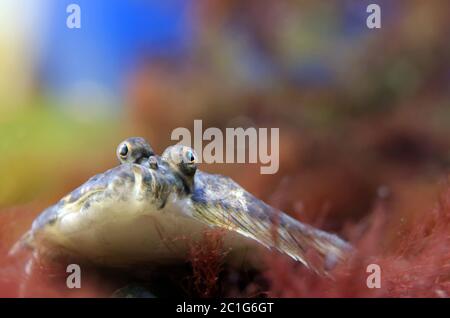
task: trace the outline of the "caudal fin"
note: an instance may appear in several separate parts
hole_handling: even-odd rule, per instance
[[[301,262],[310,269],[320,273],[324,273],[328,271],[344,260],[353,249],[351,245],[340,238],[337,235],[331,234],[300,222],[283,213],[279,215],[279,224],[274,226],[274,247],[280,251],[287,254],[294,259]]]

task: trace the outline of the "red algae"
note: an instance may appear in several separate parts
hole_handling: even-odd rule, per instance
[[[223,244],[223,230],[211,229],[213,230],[208,230],[203,233],[203,238],[200,242],[191,244],[189,258],[192,268],[192,282],[194,295],[195,294],[200,297],[210,297],[217,296],[219,291],[219,276],[223,268],[224,259],[227,253],[224,249]]]
[[[360,238],[351,240],[357,251],[344,263],[333,269],[331,278],[322,277],[313,273],[284,257],[271,258],[267,260],[269,267],[265,274],[270,283],[269,296],[276,297],[449,297],[450,292],[450,188],[448,184],[441,194],[436,207],[418,216],[410,223],[408,228],[399,233],[397,237],[399,241],[396,248],[381,246],[388,231],[388,208],[381,202],[375,205],[369,221],[370,225],[369,229],[361,230],[361,223],[346,227],[348,231],[354,234],[364,233]],[[381,288],[369,288],[366,282],[369,274],[366,267],[371,264],[376,264],[380,266],[381,272]]]

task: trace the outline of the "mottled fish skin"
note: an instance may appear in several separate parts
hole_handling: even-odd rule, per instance
[[[298,221],[283,212],[268,205],[248,192],[230,178],[219,175],[209,174],[198,170],[195,176],[194,187],[191,197],[194,217],[208,224],[236,232],[257,241],[268,248],[274,248],[288,255],[316,272],[324,273],[345,257],[352,249],[350,245],[337,236],[314,228]],[[311,251],[319,257],[319,262],[313,262],[308,258]]]
[[[123,164],[95,176],[63,198],[59,202],[43,211],[34,221],[30,230],[24,237],[25,243],[32,247],[40,247],[35,244],[42,237],[45,241],[49,239],[49,233],[54,233],[56,228],[59,237],[64,236],[61,230],[61,221],[67,214],[79,214],[81,221],[86,213],[93,215],[99,212],[105,204],[106,210],[112,206],[124,203],[125,205],[129,203],[134,206],[141,204],[150,211],[162,211],[169,198],[174,196],[180,198],[186,196],[186,190],[181,180],[175,176],[165,163],[161,163],[157,170],[149,169],[143,165],[133,164]],[[133,213],[133,207],[130,212],[124,209],[123,213]],[[37,245],[42,244],[41,239]],[[90,226],[87,221],[86,227]]]
[[[79,206],[87,200],[79,201],[83,196],[87,199],[98,191],[102,191],[108,188],[108,186],[112,181],[122,183],[122,180],[115,178],[119,175],[129,180],[134,182],[134,176],[126,165],[120,166],[109,170],[104,173],[98,174],[92,177],[86,182],[61,199],[59,202],[43,211],[35,220],[32,225],[32,231],[34,232],[47,225],[51,224],[58,218],[58,214],[68,205],[77,205]]]

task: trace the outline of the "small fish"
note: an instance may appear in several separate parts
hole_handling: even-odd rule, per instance
[[[156,266],[186,261],[193,242],[200,242],[206,229],[219,229],[225,232],[224,248],[228,249],[230,262],[239,263],[249,253],[261,246],[282,252],[313,270],[322,273],[343,259],[351,249],[350,245],[336,236],[304,224],[259,200],[228,177],[210,174],[198,170],[197,155],[193,149],[179,145],[168,147],[159,158],[144,139],[133,137],[122,142],[116,150],[121,165],[95,176],[40,214],[33,223],[31,228],[13,250],[26,244],[39,253],[53,257],[67,255],[98,264],[116,267],[126,267],[141,264]],[[321,259],[319,263],[311,261],[311,251]]]

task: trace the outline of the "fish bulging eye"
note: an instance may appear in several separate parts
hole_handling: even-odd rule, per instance
[[[122,145],[120,149],[119,154],[122,157],[126,157],[129,151],[128,147],[125,143],[124,145]]]
[[[195,160],[195,156],[193,152],[191,151],[187,151],[186,156],[187,159],[189,163],[193,163]]]

